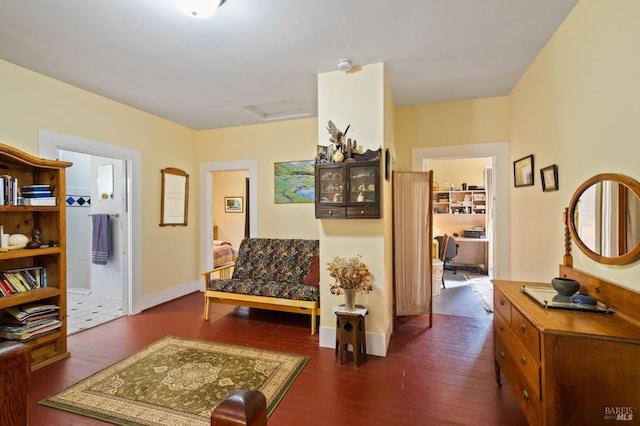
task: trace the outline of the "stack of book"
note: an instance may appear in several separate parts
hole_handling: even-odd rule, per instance
[[[59,306],[55,305],[46,305],[34,304],[6,308],[3,315],[0,319],[0,338],[11,340],[25,341],[57,330],[61,328],[61,322],[58,318],[59,312]]]
[[[46,269],[43,267],[29,267],[4,271],[0,272],[0,297],[4,296],[8,296],[15,293],[25,292],[37,288],[46,287]]]
[[[24,199],[24,204],[34,206],[56,206],[56,198],[52,194],[50,185],[46,184],[33,184],[35,185],[22,186],[22,196]]]

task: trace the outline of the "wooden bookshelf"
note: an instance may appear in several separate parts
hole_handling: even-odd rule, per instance
[[[18,179],[18,192],[23,186],[42,184],[50,185],[52,194],[56,199],[56,206],[48,206],[0,205],[0,222],[6,234],[23,234],[31,239],[34,229],[41,230],[40,241],[51,246],[42,248],[0,251],[0,272],[14,269],[39,267],[46,268],[46,287],[41,287],[0,297],[0,309],[34,303],[49,304],[60,306],[58,317],[61,323],[61,328],[53,332],[35,337],[24,342],[30,346],[31,351],[32,371],[70,355],[67,350],[66,257],[65,170],[73,163],[38,158],[13,147],[0,143],[0,175],[7,175]]]

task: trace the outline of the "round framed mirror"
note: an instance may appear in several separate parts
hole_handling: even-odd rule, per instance
[[[578,188],[572,198],[568,210],[568,224],[572,239],[583,253],[590,258],[600,263],[614,265],[621,265],[629,263],[640,257],[640,183],[629,177],[620,174],[606,173],[597,175],[589,179]]]

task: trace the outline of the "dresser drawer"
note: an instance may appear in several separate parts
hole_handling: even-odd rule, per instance
[[[527,349],[536,360],[540,362],[540,335],[538,330],[514,307],[512,307],[511,318],[511,326],[517,338]]]
[[[497,332],[497,325],[494,321],[494,358],[495,362],[499,365],[502,370],[504,370],[509,367],[505,364],[512,361],[512,358],[508,354],[502,335]]]
[[[498,290],[494,286],[494,305],[497,311],[501,314],[508,324],[511,324],[511,304],[503,294]]]
[[[494,318],[494,326],[495,352],[496,359],[500,358],[505,362],[511,365],[515,373],[522,377],[523,381],[528,384],[527,388],[535,391],[536,395],[540,396],[540,364],[527,350],[523,344],[517,339],[511,328],[505,326],[501,328],[501,317],[499,315]]]
[[[497,335],[501,335],[506,331],[504,330],[509,330],[510,332],[510,325],[507,321],[500,313],[496,312],[494,315],[494,333],[497,337]]]
[[[502,341],[497,337],[495,346],[496,350],[496,361],[500,367],[501,373],[511,388],[515,397],[531,425],[542,425],[542,402],[540,397],[535,388],[532,388],[518,373],[517,369],[508,357]],[[505,359],[500,360],[503,353],[505,355]]]

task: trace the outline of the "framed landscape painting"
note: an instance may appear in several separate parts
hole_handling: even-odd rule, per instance
[[[274,163],[274,199],[275,203],[315,203],[315,160],[309,160],[307,161],[278,162]]]
[[[225,213],[243,213],[243,197],[238,196],[236,197],[224,197],[225,205]]]

